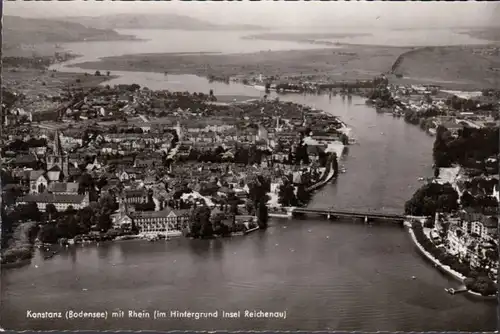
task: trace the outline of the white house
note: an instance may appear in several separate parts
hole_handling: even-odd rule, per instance
[[[48,178],[45,175],[45,171],[41,170],[38,170],[34,171],[30,171],[29,175],[30,189],[29,193],[31,194],[35,194],[42,193],[47,189],[49,182]]]

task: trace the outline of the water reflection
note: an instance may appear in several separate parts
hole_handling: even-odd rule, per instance
[[[208,254],[210,254],[212,246],[212,240],[203,240],[196,239],[192,240],[189,240],[188,244],[191,254],[198,256],[196,257],[206,258]]]
[[[112,247],[109,243],[98,243],[94,246],[97,248],[97,256],[100,258],[108,258],[109,256],[110,251]]]
[[[219,238],[211,241],[212,245],[212,252],[214,259],[219,260],[220,260],[223,258],[224,254],[224,242],[225,240]]]

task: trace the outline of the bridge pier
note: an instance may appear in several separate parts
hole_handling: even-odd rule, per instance
[[[327,219],[330,220],[331,218],[331,214],[328,213],[327,215]]]
[[[368,216],[365,216],[364,221],[365,224],[368,223]]]

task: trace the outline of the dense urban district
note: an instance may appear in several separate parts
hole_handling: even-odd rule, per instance
[[[3,88],[2,115],[2,265],[28,263],[36,246],[46,251],[47,259],[56,253],[53,246],[114,239],[143,238],[154,240],[179,236],[194,238],[231,237],[266,228],[270,216],[288,216],[289,208],[307,205],[312,192],[339,175],[339,160],[346,146],[353,142],[348,127],[338,118],[319,110],[269,97],[271,93],[336,94],[349,98],[353,95],[364,96],[377,112],[386,113],[418,126],[436,138],[433,151],[435,172],[405,205],[405,214],[414,218],[410,230],[415,241],[437,265],[465,281],[467,288],[484,296],[495,295],[498,264],[498,215],[499,191],[498,180],[500,91],[484,89],[475,94],[445,90],[436,85],[401,85],[392,83],[383,75],[365,81],[341,82],[317,82],[312,76],[280,78],[258,75],[235,79],[250,85],[263,87],[268,93],[263,98],[236,102],[219,102],[212,91],[194,93],[186,92],[154,91],[136,84],[111,86],[97,85],[111,78],[111,72],[73,75],[48,71],[45,67],[29,80],[7,80]],[[18,65],[5,71],[35,73]]]

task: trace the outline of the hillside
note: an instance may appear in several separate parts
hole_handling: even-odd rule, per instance
[[[117,14],[112,15],[89,17],[66,17],[61,19],[66,21],[77,22],[86,26],[103,29],[167,29],[190,30],[263,30],[261,26],[247,25],[225,25],[215,24],[187,16],[172,14]]]
[[[130,36],[121,35],[113,30],[90,28],[78,23],[68,22],[49,19],[42,19],[26,18],[14,16],[3,16],[3,29],[2,33],[3,41],[3,50],[6,51],[17,48],[22,45],[28,45],[52,43],[74,42],[88,40],[98,40],[102,41],[109,40],[129,40],[134,38]]]

